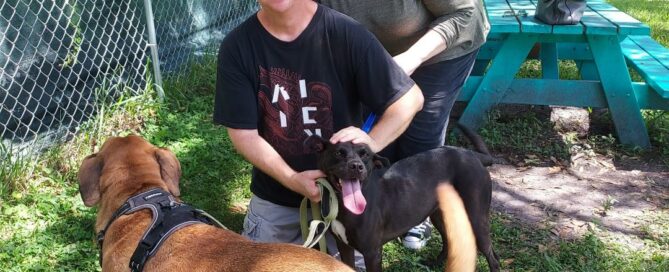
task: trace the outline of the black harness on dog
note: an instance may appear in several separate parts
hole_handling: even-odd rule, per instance
[[[100,251],[100,265],[102,265],[102,246],[105,234],[110,225],[120,216],[133,213],[139,210],[146,209],[150,209],[152,213],[152,223],[144,233],[139,243],[130,260],[129,266],[132,272],[137,272],[142,271],[147,259],[155,254],[160,245],[174,232],[186,226],[194,224],[203,223],[224,228],[218,221],[203,211],[192,207],[183,203],[177,202],[171,194],[159,188],[155,188],[148,191],[141,193],[130,198],[118,209],[113,213],[111,218],[103,230],[97,234],[97,240]]]

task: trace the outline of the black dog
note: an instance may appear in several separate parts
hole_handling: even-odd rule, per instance
[[[479,136],[465,128],[461,128],[466,136],[473,142],[478,152],[456,147],[446,146],[421,153],[399,161],[390,167],[388,160],[375,154],[365,145],[358,145],[347,142],[332,144],[316,135],[307,139],[306,144],[318,153],[318,164],[337,193],[339,201],[346,209],[341,209],[332,227],[342,259],[347,265],[354,266],[353,247],[363,254],[367,271],[381,271],[382,251],[383,244],[403,234],[429,216],[437,229],[444,239],[442,250],[437,259],[442,264],[446,257],[447,245],[442,214],[439,209],[435,190],[440,183],[452,183],[462,199],[476,238],[477,249],[486,257],[490,271],[499,271],[499,262],[491,244],[489,211],[491,200],[491,179],[484,164],[489,165],[493,162]]]

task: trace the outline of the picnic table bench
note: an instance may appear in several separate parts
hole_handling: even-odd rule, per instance
[[[484,0],[491,28],[487,43],[480,49],[475,66],[458,99],[469,102],[459,121],[470,128],[476,129],[483,125],[487,112],[494,106],[501,103],[609,108],[620,143],[648,148],[650,144],[647,131],[640,109],[656,109],[669,110],[669,51],[649,37],[651,28],[602,0],[588,0],[587,8],[580,23],[575,25],[547,25],[535,19],[534,14],[538,0]],[[541,78],[516,78],[516,74],[536,43],[540,43]],[[574,80],[559,79],[559,60],[575,60],[580,74],[580,79]],[[628,68],[628,62],[647,82],[632,82]]]

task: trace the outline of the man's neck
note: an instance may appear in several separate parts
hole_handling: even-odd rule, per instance
[[[258,13],[257,16],[262,26],[273,36],[281,41],[290,42],[296,39],[306,29],[313,17],[318,7],[316,3],[312,1],[300,2],[294,3],[296,4],[283,11],[278,11],[263,7]]]

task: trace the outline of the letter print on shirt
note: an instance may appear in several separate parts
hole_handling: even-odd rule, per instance
[[[333,133],[332,99],[331,88],[323,82],[309,81],[297,73],[284,68],[277,68],[271,67],[267,69],[261,66],[259,70],[260,88],[258,96],[262,121],[259,132],[263,138],[267,141],[282,155],[299,155],[308,153],[303,144],[307,137],[314,134],[329,138]]]

